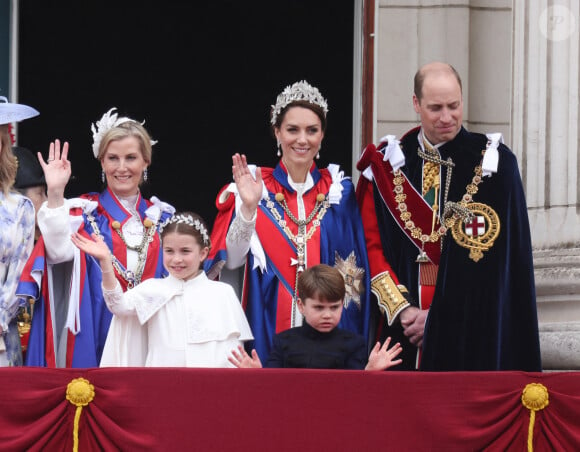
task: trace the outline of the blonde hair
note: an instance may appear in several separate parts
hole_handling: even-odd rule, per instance
[[[12,145],[8,127],[9,125],[5,124],[0,126],[0,138],[2,143],[2,147],[0,153],[0,190],[7,196],[14,183],[16,178],[17,168],[18,165],[17,160],[12,151]]]
[[[143,158],[147,164],[150,164],[152,159],[152,151],[151,138],[148,132],[140,123],[133,121],[126,121],[117,126],[112,128],[105,133],[100,143],[97,157],[98,161],[102,161],[107,148],[111,142],[120,140],[129,137],[134,137],[139,141],[141,153]]]

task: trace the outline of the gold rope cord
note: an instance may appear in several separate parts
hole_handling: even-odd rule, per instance
[[[77,407],[75,413],[73,435],[73,452],[78,452],[78,434],[80,417],[83,406],[87,406],[94,398],[95,394],[94,387],[89,381],[83,378],[75,378],[67,385],[66,398],[69,402]]]
[[[521,399],[524,406],[530,410],[530,420],[528,430],[527,448],[529,452],[533,452],[533,433],[536,411],[542,410],[549,405],[549,394],[547,388],[543,385],[539,383],[531,383],[526,385],[522,393]]]

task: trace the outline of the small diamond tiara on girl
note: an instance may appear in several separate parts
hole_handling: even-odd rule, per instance
[[[198,232],[202,239],[203,245],[211,248],[211,244],[208,231],[202,218],[198,214],[187,212],[180,213],[177,213],[170,217],[160,225],[159,230],[163,238],[164,233],[173,232],[179,232],[179,225],[181,224],[189,226],[193,228]],[[175,225],[175,228],[167,228],[171,225]]]

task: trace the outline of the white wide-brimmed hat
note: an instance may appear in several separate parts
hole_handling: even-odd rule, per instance
[[[35,109],[29,106],[21,104],[9,103],[6,97],[0,95],[0,125],[2,125],[20,121],[39,115],[39,112]]]

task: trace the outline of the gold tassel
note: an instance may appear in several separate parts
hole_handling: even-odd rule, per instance
[[[530,410],[530,420],[528,430],[527,448],[529,452],[533,452],[533,434],[535,419],[535,412],[541,410],[549,405],[549,394],[547,388],[543,385],[539,383],[531,383],[526,385],[522,393],[521,399],[524,406]]]
[[[67,386],[66,398],[69,402],[77,407],[75,413],[73,435],[73,452],[78,452],[78,435],[80,416],[82,412],[82,407],[88,405],[94,398],[95,394],[93,385],[87,380],[83,378],[73,379]]]

